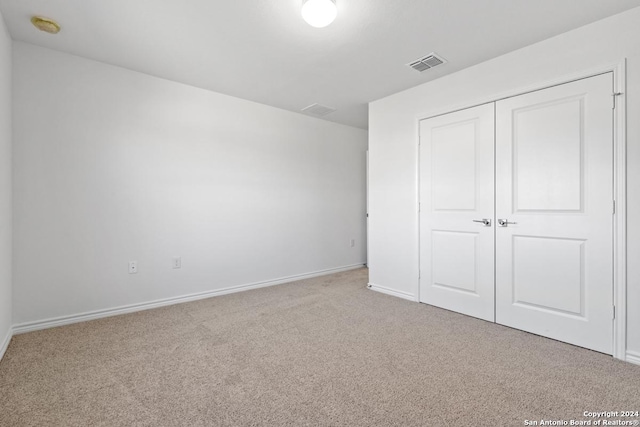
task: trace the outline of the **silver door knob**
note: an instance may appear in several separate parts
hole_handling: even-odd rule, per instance
[[[498,219],[497,221],[499,226],[503,227],[507,227],[509,223],[510,224],[517,224],[517,222],[510,222],[506,219]]]
[[[480,220],[471,220],[474,222],[483,223],[485,226],[490,227],[491,225],[491,219],[488,219],[484,218]]]

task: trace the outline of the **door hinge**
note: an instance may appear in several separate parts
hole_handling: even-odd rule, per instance
[[[616,308],[614,304],[613,309],[613,313],[612,317],[613,316],[612,318],[615,319],[616,317]]]
[[[612,110],[616,108],[616,97],[617,97],[623,94],[622,92],[616,92],[612,94],[613,102]]]
[[[421,277],[421,270],[419,270],[418,275],[419,280]]]
[[[616,214],[616,202],[617,201],[613,200],[613,214]]]
[[[418,212],[421,212],[421,204],[419,201],[418,208]]]

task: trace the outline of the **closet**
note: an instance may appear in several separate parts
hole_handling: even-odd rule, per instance
[[[429,304],[609,354],[612,350],[613,306],[613,147],[612,72],[421,120],[419,149],[420,301]]]

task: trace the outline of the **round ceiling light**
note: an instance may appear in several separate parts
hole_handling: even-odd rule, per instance
[[[42,31],[53,34],[57,34],[60,30],[60,25],[56,22],[50,19],[38,16],[33,16],[31,19],[32,24],[37,28]]]
[[[337,15],[337,9],[335,0],[303,0],[303,4],[301,12],[302,16],[307,23],[312,26],[318,28],[325,27],[333,22]]]

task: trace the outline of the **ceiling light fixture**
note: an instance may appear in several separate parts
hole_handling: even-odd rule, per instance
[[[53,34],[57,34],[60,30],[60,25],[56,22],[50,19],[38,16],[33,16],[31,19],[32,24],[37,28],[42,31]]]
[[[318,28],[322,28],[327,26],[333,22],[337,15],[337,9],[335,0],[303,0],[303,4],[301,12],[302,16],[307,23],[312,26]]]

